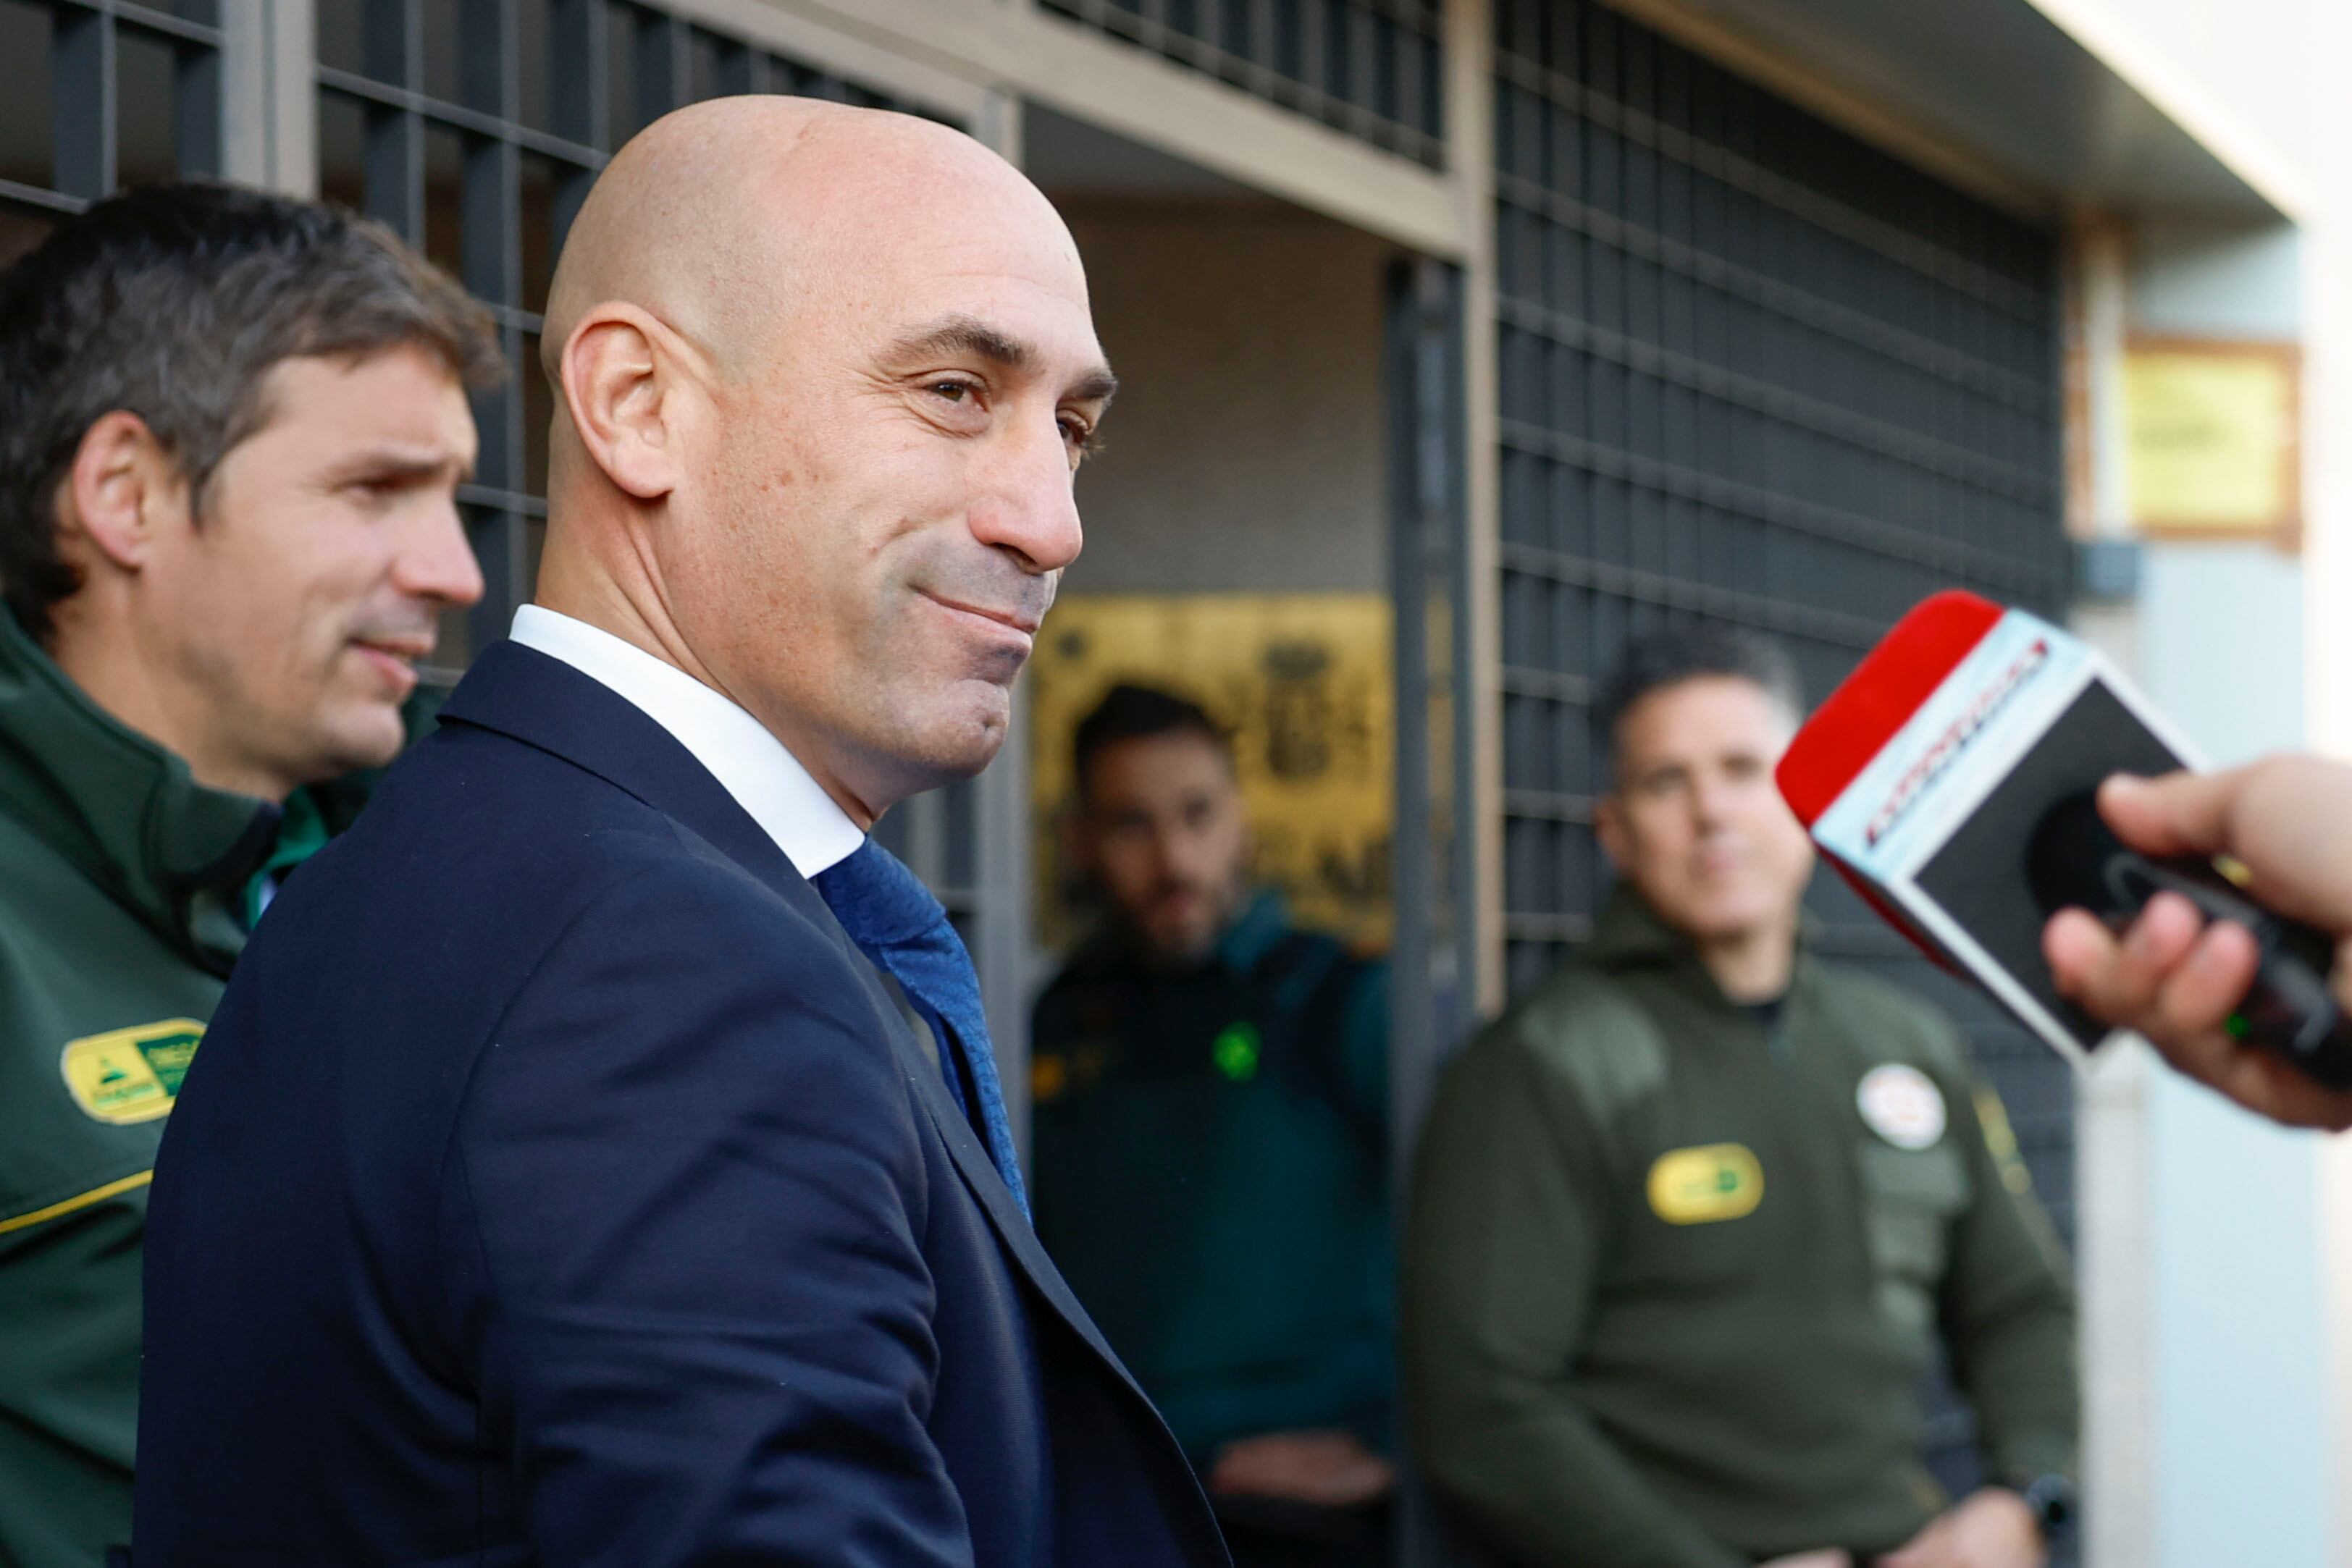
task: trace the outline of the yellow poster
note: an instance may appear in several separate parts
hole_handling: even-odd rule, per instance
[[[2292,350],[2266,344],[2238,345],[2143,345],[2126,353],[2124,368],[2127,492],[2133,520],[2143,528],[2197,531],[2291,533],[2297,522],[2296,443],[2297,360]]]
[[[1067,596],[1052,610],[1029,668],[1039,936],[1058,953],[1079,936],[1084,908],[1066,855],[1072,801],[1072,740],[1077,724],[1115,684],[1155,685],[1201,705],[1229,733],[1254,833],[1258,883],[1282,889],[1298,923],[1329,931],[1366,948],[1384,947],[1391,933],[1391,841],[1393,819],[1393,722],[1390,602],[1379,593]]]

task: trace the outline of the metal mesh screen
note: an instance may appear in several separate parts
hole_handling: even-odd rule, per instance
[[[178,4],[135,5],[115,0],[0,0],[0,60],[10,63],[7,101],[0,106],[0,265],[35,246],[59,215],[71,214],[121,186],[182,176],[212,176],[220,173],[224,127],[221,86],[222,31],[218,0],[179,0]]]
[[[2061,525],[2058,256],[2055,237],[1907,166],[1591,0],[1504,0],[1496,6],[1496,109],[1507,965],[1515,991],[1546,973],[1583,934],[1610,875],[1590,828],[1604,755],[1589,714],[1594,685],[1629,634],[1706,617],[1768,630],[1790,645],[1818,701],[1899,614],[1933,590],[1957,585],[2052,616],[2063,613],[2068,557]],[[2063,1063],[1973,995],[1943,979],[1825,875],[1812,892],[1825,949],[1926,992],[1962,1020],[1980,1070],[2004,1097],[2042,1198],[2072,1236],[2072,1082]],[[1947,1414],[1938,1441],[1964,1447],[1965,1417]]]
[[[1443,162],[1440,0],[1041,0],[1042,6],[1434,168]]]

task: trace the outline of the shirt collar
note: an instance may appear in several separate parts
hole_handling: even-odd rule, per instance
[[[1288,930],[1287,914],[1279,893],[1266,889],[1253,896],[1216,945],[1215,956],[1229,971],[1243,975],[1252,971]]]
[[[813,878],[861,847],[866,836],[785,747],[745,708],[672,664],[597,627],[545,608],[528,604],[518,608],[511,630],[512,640],[562,661],[602,684],[653,718],[698,760],[773,841],[804,878]]]

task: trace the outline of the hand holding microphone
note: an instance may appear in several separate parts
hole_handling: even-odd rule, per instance
[[[2120,936],[2082,909],[2063,910],[2043,930],[2043,951],[2059,988],[2070,1000],[2104,1021],[2145,1034],[2176,1067],[2258,1113],[2285,1124],[2341,1130],[2352,1126],[2352,1091],[2326,1087],[2276,1052],[2245,1049],[2231,1026],[2258,976],[2264,951],[2247,926],[2231,919],[2211,920],[2179,893],[2158,893]],[[2352,768],[2306,757],[2280,757],[2225,773],[2111,779],[2099,792],[2100,815],[2127,845],[2155,858],[2229,856],[2245,869],[2247,894],[2264,909],[2315,927],[2336,945],[2327,976],[2336,1004],[2352,1012]]]
[[[2092,1061],[2119,1027],[2147,1033],[2181,1070],[2263,1114],[2289,1124],[2352,1128],[2352,770],[2306,758],[2280,758],[2231,773],[2196,776],[2189,745],[2095,649],[2045,621],[1961,592],[1936,594],[1906,614],[1800,730],[1776,771],[1783,794],[1826,858],[1876,910],[1940,963],[1976,980],[2028,1028],[2077,1064]]]

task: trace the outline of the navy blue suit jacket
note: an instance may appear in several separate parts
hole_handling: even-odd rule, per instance
[[[1062,1564],[1064,1568],[1192,1568],[1227,1561],[1215,1525],[1178,1448],[1047,1260],[889,987],[784,855],[688,752],[634,706],[556,659],[506,643],[488,650],[356,826],[293,877],[246,951],[181,1094],[158,1161],[148,1233],[146,1343],[134,1543],[140,1568],[308,1565]]]

